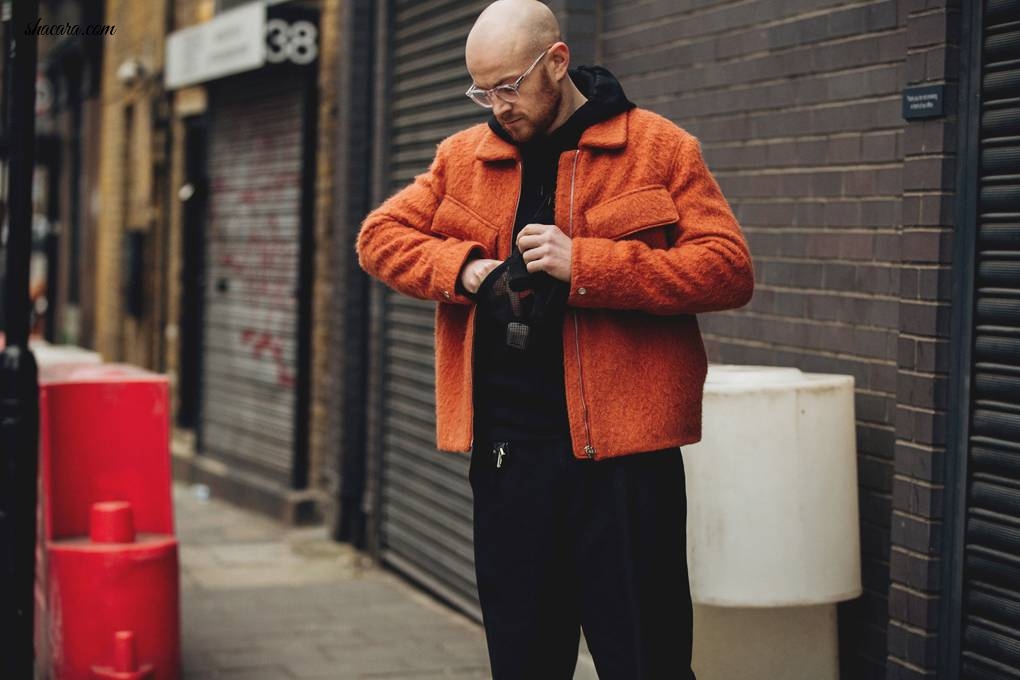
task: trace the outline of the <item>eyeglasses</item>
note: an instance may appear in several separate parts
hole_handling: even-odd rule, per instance
[[[544,49],[527,70],[512,84],[504,84],[487,90],[478,88],[473,84],[464,94],[473,101],[484,108],[492,108],[494,104],[493,94],[506,103],[516,103],[520,97],[519,89],[523,80],[537,65],[555,43],[553,43]]]

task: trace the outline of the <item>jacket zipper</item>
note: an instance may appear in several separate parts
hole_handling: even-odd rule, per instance
[[[584,450],[589,459],[595,459],[596,450],[591,441],[588,410],[586,404],[580,355],[579,332],[579,325],[577,311],[573,310],[573,317],[575,329],[575,354],[577,359],[579,384],[586,438],[586,444]],[[576,171],[580,151],[579,149],[575,151],[571,178],[569,222],[569,235],[572,239],[572,234],[574,203],[574,194]]]
[[[519,173],[519,189],[514,211],[510,227],[510,247],[506,256],[507,258],[511,254],[514,246],[514,228],[516,223],[516,219],[523,190],[523,166],[522,161],[517,161],[517,165]]]
[[[517,199],[511,220],[510,231],[510,252],[513,248],[513,233],[522,193],[523,193],[523,172],[522,161],[517,161],[517,166],[519,173],[519,189]],[[474,408],[472,408],[471,437],[471,442],[469,448],[473,451],[474,445]],[[473,382],[475,367],[475,355],[472,347],[472,384]],[[495,253],[497,259],[499,256],[499,252]]]

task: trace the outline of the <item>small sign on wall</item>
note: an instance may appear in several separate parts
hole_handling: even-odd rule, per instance
[[[902,118],[907,119],[920,119],[944,116],[944,95],[945,87],[942,83],[937,85],[921,86],[908,88],[903,91],[902,108]]]

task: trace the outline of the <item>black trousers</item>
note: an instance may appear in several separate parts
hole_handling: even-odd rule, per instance
[[[568,438],[519,438],[501,443],[477,434],[468,472],[474,498],[474,543],[477,580],[493,680],[571,680],[575,667],[582,628],[600,680],[696,680],[691,668],[692,610],[686,555],[686,497],[684,467],[680,447],[596,461],[574,459]]]

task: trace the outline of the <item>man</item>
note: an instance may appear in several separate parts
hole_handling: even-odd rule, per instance
[[[437,445],[440,450],[470,452],[477,582],[494,680],[567,680],[573,676],[582,628],[601,680],[694,679],[691,669],[692,613],[686,558],[686,494],[681,446],[700,440],[702,394],[707,362],[695,314],[745,305],[754,290],[752,264],[741,230],[703,159],[698,140],[663,117],[634,106],[606,68],[570,68],[570,52],[548,7],[533,0],[498,0],[481,13],[466,42],[466,64],[473,81],[467,95],[493,112],[489,120],[443,140],[430,169],[367,216],[356,243],[361,267],[399,292],[436,302]]]

